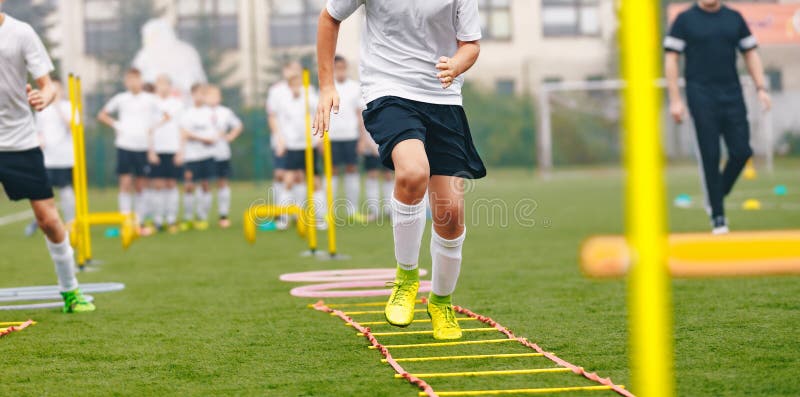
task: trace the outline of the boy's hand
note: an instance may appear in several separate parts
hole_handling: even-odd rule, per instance
[[[148,161],[150,164],[157,165],[161,162],[159,157],[154,150],[149,150],[148,153]]]
[[[443,56],[439,58],[438,62],[435,67],[440,71],[437,75],[437,77],[441,83],[443,89],[450,87],[455,78],[459,76],[458,67],[455,59]]]
[[[33,89],[29,83],[26,87],[26,90],[29,104],[35,111],[40,112],[46,108],[47,102],[42,95],[39,89]]]
[[[312,131],[315,136],[322,137],[328,131],[330,124],[330,119],[331,113],[336,114],[339,112],[340,98],[335,87],[333,85],[321,88],[319,102],[314,121],[312,127]]]
[[[183,165],[184,161],[183,160],[183,156],[182,152],[179,152],[174,155],[174,164],[179,167]]]

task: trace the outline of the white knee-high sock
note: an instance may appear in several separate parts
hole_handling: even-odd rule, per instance
[[[218,198],[218,210],[219,216],[227,218],[229,214],[231,203],[231,190],[229,186],[226,186],[218,190],[217,194]]]
[[[326,192],[321,189],[314,192],[313,196],[315,204],[315,215],[318,220],[327,220],[327,207]]]
[[[178,188],[176,187],[167,190],[164,198],[166,202],[165,204],[166,210],[165,209],[166,220],[168,224],[175,224],[177,220],[180,203],[180,193]]]
[[[291,203],[297,205],[301,207],[305,207],[307,200],[308,202],[307,195],[307,189],[304,183],[299,183],[292,186],[291,193]]]
[[[345,189],[345,193],[347,201],[348,213],[352,214],[356,213],[358,206],[360,195],[360,175],[357,173],[349,173],[345,175],[344,181]]]
[[[380,199],[380,192],[379,181],[375,178],[368,178],[365,182],[365,194],[366,204],[365,206],[368,214],[372,214],[374,215],[379,213],[381,208]]]
[[[67,186],[59,189],[59,195],[60,205],[63,216],[65,222],[71,222],[75,217],[75,195],[74,190],[72,186]]]
[[[207,214],[204,210],[205,204],[205,193],[201,188],[197,188],[194,193],[194,213],[197,220],[203,221],[207,220]]]
[[[164,189],[154,189],[151,193],[151,212],[153,219],[154,223],[159,226],[164,226],[167,201],[168,190]]]
[[[339,176],[334,174],[331,178],[331,185],[334,198],[338,197],[339,180]]]
[[[121,192],[118,195],[118,203],[119,211],[124,214],[129,214],[132,212],[133,204],[133,196],[131,193]]]
[[[185,192],[183,196],[184,221],[194,221],[195,205],[195,197],[197,193],[197,189],[193,193]]]
[[[73,250],[69,241],[68,233],[62,242],[58,243],[51,242],[48,238],[45,238],[48,250],[54,263],[60,289],[63,292],[75,290],[78,286],[78,282],[75,275],[75,262]]]
[[[426,223],[426,208],[424,202],[414,205],[405,204],[393,197],[391,202],[392,212],[392,219],[395,249],[395,255],[399,266],[406,270],[412,270],[417,268],[422,238]]]
[[[448,240],[440,236],[433,229],[432,231],[430,248],[432,260],[432,291],[435,295],[442,296],[446,296],[450,295],[454,292],[460,272],[462,260],[462,249],[466,234],[466,228],[463,233],[457,238],[452,240]]]
[[[140,193],[136,193],[134,203],[134,211],[137,218],[137,221],[141,223],[145,221],[147,214],[148,203],[147,202],[147,196],[144,190]]]
[[[210,190],[203,192],[202,198],[203,196],[202,205],[202,211],[204,212],[206,221],[208,219],[213,203],[213,194]]]
[[[281,206],[285,199],[286,200],[287,189],[285,184],[281,182],[275,181],[272,186],[273,196],[273,202]]]

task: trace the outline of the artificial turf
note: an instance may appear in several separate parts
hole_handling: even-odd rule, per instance
[[[79,274],[82,282],[125,282],[125,291],[95,295],[99,311],[85,315],[63,315],[54,310],[0,312],[0,321],[36,320],[39,324],[0,340],[0,390],[6,395],[253,395],[290,396],[415,396],[417,390],[402,380],[394,379],[392,369],[379,361],[380,355],[338,319],[305,307],[315,300],[290,297],[291,285],[277,280],[282,273],[315,270],[393,266],[392,231],[388,225],[350,225],[339,229],[340,251],[353,257],[348,261],[324,262],[297,255],[306,247],[293,232],[261,232],[254,248],[244,242],[238,215],[232,229],[155,236],[138,240],[126,253],[99,228],[94,231],[95,257],[106,262],[96,271]],[[622,171],[577,169],[560,171],[546,181],[524,170],[496,170],[470,187],[464,269],[454,302],[492,318],[566,360],[627,386],[630,382],[624,280],[597,281],[583,277],[578,268],[578,247],[582,240],[593,234],[623,231]],[[675,280],[673,286],[677,389],[680,396],[800,396],[796,374],[800,364],[800,284],[797,277],[740,278]],[[796,228],[800,219],[800,196],[796,161],[783,161],[773,176],[764,174],[754,181],[742,181],[729,201],[731,227],[736,230]],[[21,222],[0,227],[0,287],[54,284],[54,274],[41,237],[23,238]],[[436,390],[454,390],[593,385],[572,373],[460,379],[430,379]],[[496,362],[408,363],[405,368],[413,372],[530,368],[551,366],[544,358]],[[669,210],[672,231],[706,231],[710,227],[701,208]],[[676,166],[669,173],[670,198],[685,191],[700,201],[695,167]],[[235,214],[264,196],[267,186],[248,183],[234,186]],[[526,351],[511,345],[448,348],[447,355]],[[111,190],[96,190],[91,195],[92,210],[113,210],[116,194]],[[736,209],[746,197],[761,198],[766,208],[751,212]],[[428,336],[379,338],[383,344],[428,341]],[[0,216],[25,210],[25,203],[0,202]],[[789,194],[780,198],[771,192],[774,185],[787,184]],[[426,235],[421,266],[430,268]],[[396,351],[396,358],[437,353]],[[582,392],[573,395],[614,395],[610,392]],[[483,334],[467,334],[468,339],[488,338]],[[379,320],[380,316],[361,316],[359,320]],[[412,329],[425,329],[426,324],[414,324]]]

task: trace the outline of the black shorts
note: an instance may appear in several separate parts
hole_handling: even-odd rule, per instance
[[[363,159],[363,166],[365,171],[369,171],[380,170],[384,169],[379,156],[375,155],[365,155]]]
[[[61,188],[72,186],[73,182],[73,168],[47,168],[46,170],[48,177],[50,183],[52,187]]]
[[[357,146],[358,142],[356,139],[351,141],[331,141],[332,163],[334,166],[351,165],[358,165]]]
[[[38,147],[27,151],[0,152],[0,181],[9,199],[15,201],[26,199],[31,200],[43,200],[55,197],[44,165],[44,160],[42,152]]]
[[[152,178],[162,179],[177,180],[181,179],[182,175],[182,167],[177,166],[175,163],[175,154],[169,153],[158,153],[159,163],[150,165],[150,172],[149,176]]]
[[[429,162],[431,175],[457,176],[468,179],[478,179],[486,176],[486,169],[473,143],[466,115],[462,107],[455,105],[441,105],[420,102],[392,96],[379,98],[369,103],[363,114],[366,127],[379,147],[381,161],[388,168],[394,170],[391,153],[399,142],[410,139],[417,139],[423,142]]]
[[[229,179],[232,174],[232,168],[230,160],[215,160],[215,177],[219,179]]]
[[[285,156],[285,170],[295,170],[306,171],[305,150],[288,150]],[[322,175],[321,157],[315,149],[314,156],[314,171],[315,175]]]
[[[147,158],[147,152],[134,151],[118,148],[117,151],[117,175],[133,175],[137,177],[145,177],[149,175],[150,167]]]
[[[215,162],[212,158],[208,159],[190,162],[186,162],[186,171],[191,174],[191,178],[186,178],[187,181],[203,181],[212,179],[214,175],[215,169]]]
[[[281,170],[286,169],[286,153],[282,156],[278,156],[275,150],[273,150],[273,168],[276,170]]]

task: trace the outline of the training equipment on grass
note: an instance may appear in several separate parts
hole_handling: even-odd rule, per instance
[[[397,270],[393,268],[374,268],[372,269],[358,269],[336,270],[314,271],[284,274],[280,276],[280,280],[286,282],[335,282],[358,281],[379,280],[390,281],[394,279]],[[419,268],[419,277],[427,276],[427,270]]]
[[[303,70],[303,88],[305,96],[305,119],[306,133],[305,166],[307,197],[304,209],[296,205],[288,206],[263,204],[251,206],[244,214],[243,224],[245,239],[251,244],[255,243],[257,225],[266,218],[281,216],[296,216],[297,222],[298,234],[308,242],[307,256],[316,256],[322,259],[344,259],[348,257],[338,253],[336,234],[336,225],[334,213],[332,183],[331,183],[333,171],[331,143],[327,130],[323,136],[323,152],[324,176],[323,181],[326,190],[327,212],[324,217],[327,223],[328,243],[328,249],[327,256],[323,257],[317,255],[318,246],[316,222],[316,207],[314,199],[315,185],[314,180],[315,176],[313,138],[311,129],[312,115],[309,101],[310,81],[310,74],[309,70]]]
[[[13,302],[51,301],[44,303],[31,303],[0,306],[0,311],[7,310],[26,310],[56,308],[63,307],[63,303],[59,286],[55,285],[53,286],[39,286],[8,288],[0,289],[0,303]],[[121,283],[90,283],[79,286],[85,294],[96,293],[113,292],[123,290],[126,286]],[[93,301],[93,297],[89,295],[85,295],[88,301]]]
[[[286,282],[306,282],[323,283],[308,285],[294,288],[289,292],[294,296],[301,297],[324,298],[359,297],[386,296],[391,295],[391,288],[371,289],[366,288],[387,287],[386,283],[394,280],[396,269],[360,269],[315,271],[284,274],[279,279]],[[420,292],[431,292],[431,281],[420,281]],[[425,276],[427,271],[419,268],[419,276]]]
[[[80,77],[70,74],[68,82],[69,99],[71,112],[69,125],[73,138],[73,146],[75,157],[75,163],[73,169],[73,180],[75,195],[75,219],[70,223],[69,228],[72,237],[71,242],[76,251],[78,266],[82,269],[93,260],[91,236],[90,230],[93,225],[114,225],[119,227],[123,249],[127,249],[138,236],[138,231],[134,214],[108,213],[89,213],[88,192],[84,130],[84,118],[83,97]]]
[[[800,274],[800,230],[781,231],[735,232],[717,236],[706,233],[671,234],[667,241],[666,252],[670,275],[677,277],[747,276]],[[591,238],[584,243],[581,252],[581,265],[585,274],[595,277],[619,277],[626,274],[632,264],[633,253],[623,236],[600,236]]]
[[[787,195],[788,191],[786,186],[784,185],[777,185],[773,190],[774,194],[778,196],[783,196]]]
[[[742,209],[750,211],[754,211],[759,210],[762,208],[762,202],[756,199],[748,199],[744,201],[742,205]]]
[[[682,208],[690,208],[692,204],[692,199],[690,195],[686,194],[679,194],[675,199],[673,203],[674,203],[675,207]]]
[[[0,322],[0,337],[5,336],[13,332],[21,331],[30,326],[36,324],[33,320],[29,320],[24,322]]]
[[[351,317],[355,315],[374,315],[373,311],[343,311],[335,308],[385,306],[386,302],[348,303],[328,305],[321,301],[308,307],[339,317],[348,326],[357,330],[356,336],[365,337],[370,343],[367,349],[380,351],[383,357],[380,362],[390,365],[395,372],[394,378],[406,380],[420,389],[419,396],[458,396],[515,395],[557,393],[584,391],[612,391],[623,396],[634,396],[621,385],[617,385],[607,378],[602,378],[595,373],[591,373],[560,358],[526,339],[515,336],[512,332],[489,317],[480,315],[458,306],[454,306],[455,312],[460,315],[457,319],[461,321],[471,320],[487,327],[464,328],[463,331],[468,334],[499,333],[503,338],[494,338],[441,342],[430,342],[429,330],[421,331],[414,330],[385,332],[375,332],[363,325],[369,324],[389,326],[386,322],[358,322]],[[502,379],[511,376],[533,376],[559,373],[579,375],[599,385],[572,385],[564,387],[529,388],[519,389],[459,390],[438,391],[427,381],[442,378],[488,377],[497,378],[497,383],[502,385]],[[534,351],[524,353],[514,352],[493,354],[446,355],[450,347],[465,345],[521,345]],[[443,372],[409,372],[400,363],[443,362],[464,362],[465,371]],[[420,338],[421,343],[393,344],[380,344],[377,337],[416,336]],[[475,371],[470,369],[470,363],[476,360],[487,362],[496,362],[504,368],[500,370]],[[507,363],[518,360],[521,364],[529,365],[529,368],[507,369]],[[435,349],[440,355],[417,355],[417,351]],[[408,357],[394,358],[392,353],[396,349],[407,353]],[[427,304],[423,298],[417,304]],[[540,361],[536,363],[528,361]]]

